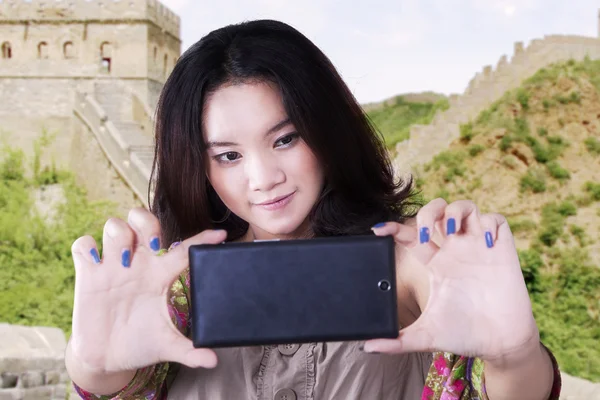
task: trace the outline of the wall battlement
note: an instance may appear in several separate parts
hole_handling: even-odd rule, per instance
[[[93,22],[125,22],[139,20],[151,21],[167,32],[178,38],[180,34],[180,17],[157,0],[0,0],[0,24],[7,23],[75,23],[88,21]]]

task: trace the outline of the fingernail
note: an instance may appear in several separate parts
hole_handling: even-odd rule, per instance
[[[364,344],[362,344],[358,347],[360,351],[365,353],[368,354],[380,354],[380,352],[374,351],[365,351],[365,349]]]
[[[169,250],[171,250],[178,246],[178,245],[182,243],[178,241],[174,242],[173,242],[170,247]]]
[[[449,218],[447,221],[447,235],[450,235],[455,233],[456,231],[456,222],[454,218]]]
[[[159,238],[157,237],[153,237],[150,242],[150,246],[153,251],[157,251],[160,250],[160,245]]]
[[[90,251],[90,253],[92,256],[95,263],[98,264],[100,263],[100,258],[98,252],[96,248],[92,248]]]
[[[372,227],[375,228],[380,228],[385,226],[387,224],[384,222],[380,222],[376,224]]]
[[[487,247],[489,248],[493,247],[493,241],[492,237],[491,232],[487,231],[486,233],[485,231],[485,236]]]
[[[127,249],[126,249],[122,251],[122,260],[121,262],[124,267],[129,267],[130,265],[130,251]]]
[[[421,244],[426,243],[429,241],[429,229],[426,227],[422,227],[420,230],[420,242]]]

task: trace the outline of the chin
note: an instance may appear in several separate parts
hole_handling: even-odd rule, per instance
[[[276,220],[265,223],[256,224],[255,226],[261,230],[268,233],[273,236],[278,237],[285,238],[283,237],[297,236],[299,232],[303,227],[303,223],[306,221],[306,217],[302,218],[291,218],[279,221]]]

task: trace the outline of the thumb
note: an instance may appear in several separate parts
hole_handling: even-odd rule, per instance
[[[179,363],[191,368],[197,368],[201,367],[206,368],[214,368],[217,364],[217,358],[216,354],[213,350],[205,348],[194,348],[192,341],[179,334],[176,334],[173,339],[165,344],[165,350],[169,353],[164,357],[166,361],[170,361]]]
[[[364,342],[364,351],[368,353],[390,353],[395,354],[417,352],[431,352],[435,351],[434,340],[431,329],[427,329],[426,324],[423,320],[419,319],[400,331],[397,339],[375,339]]]
[[[168,260],[168,264],[172,266],[168,278],[170,282],[182,273],[189,265],[189,248],[194,245],[207,244],[218,244],[224,242],[227,236],[227,232],[224,230],[206,230],[185,240],[175,247],[170,250],[165,256]]]

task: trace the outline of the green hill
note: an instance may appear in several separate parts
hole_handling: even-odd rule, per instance
[[[466,198],[475,201],[483,212],[499,212],[507,216],[519,250],[522,266],[544,342],[553,349],[564,372],[600,382],[600,61],[586,60],[579,63],[571,61],[543,69],[479,115],[477,119],[461,127],[461,138],[427,164],[418,176],[417,185],[426,199],[442,197],[449,201]]]
[[[446,110],[449,105],[448,100],[443,96],[432,94],[428,95],[424,94],[422,96],[414,95],[400,95],[386,101],[377,105],[366,105],[364,108],[372,122],[384,136],[387,145],[390,149],[398,142],[408,138],[410,126],[414,124],[429,124],[432,120],[438,110]]]

